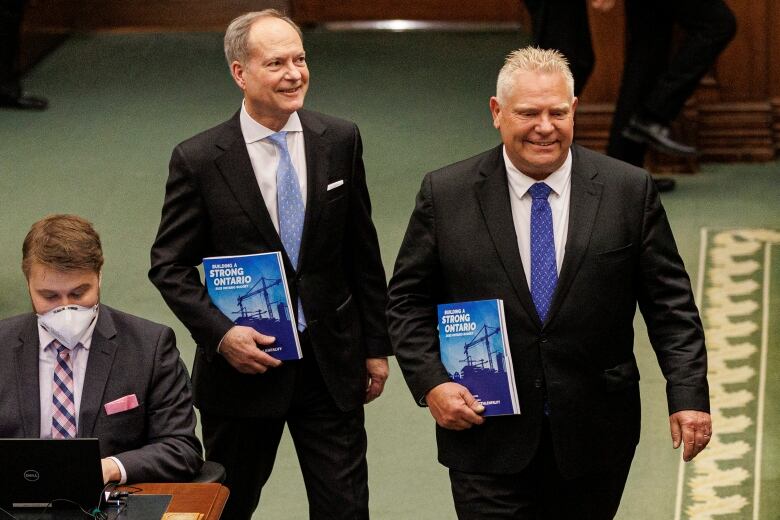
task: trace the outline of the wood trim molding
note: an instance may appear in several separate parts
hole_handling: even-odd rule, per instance
[[[764,102],[735,102],[698,104],[694,101],[687,106],[683,114],[675,123],[673,129],[687,142],[696,143],[701,153],[697,161],[682,160],[649,153],[647,159],[647,167],[653,171],[692,172],[698,170],[698,162],[719,161],[770,161],[780,156],[780,97]],[[576,139],[579,144],[600,151],[606,149],[614,109],[614,105],[609,103],[583,103],[577,109],[575,127]]]

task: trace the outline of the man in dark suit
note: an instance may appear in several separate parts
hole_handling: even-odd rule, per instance
[[[186,373],[180,360],[173,332],[170,328],[124,313],[100,303],[100,283],[103,258],[99,236],[86,220],[72,215],[53,215],[35,223],[24,241],[22,266],[26,277],[34,312],[0,320],[0,438],[49,438],[98,437],[105,482],[189,481],[201,467],[201,446],[194,432],[196,422]]]
[[[666,380],[671,431],[675,448],[683,442],[686,462],[707,445],[711,433],[704,338],[688,279],[653,182],[645,171],[572,144],[575,105],[572,76],[561,53],[525,47],[511,54],[499,75],[496,95],[489,103],[504,145],[425,175],[390,284],[389,324],[396,355],[416,402],[427,405],[436,421],[439,461],[449,468],[455,505],[460,519],[493,518],[612,518],[616,512],[639,435],[639,375],[633,352],[633,317],[638,302]],[[436,304],[495,298],[504,302],[508,340],[514,367],[521,415],[483,418],[483,407],[465,387],[451,381],[439,358]]]
[[[388,372],[386,357],[392,352],[385,325],[386,282],[370,210],[359,132],[353,123],[302,109],[309,77],[300,31],[292,21],[272,9],[240,16],[229,25],[225,38],[226,57],[234,80],[244,93],[243,107],[233,118],[178,145],[173,153],[159,232],[152,250],[150,277],[174,312],[191,332],[197,344],[194,373],[195,401],[201,412],[206,458],[224,464],[231,495],[225,514],[232,519],[249,518],[259,502],[261,490],[270,475],[283,428],[288,424],[305,481],[311,518],[368,518],[368,498],[366,452],[363,405],[380,395]],[[260,253],[281,251],[301,338],[303,359],[281,363],[257,347],[273,343],[273,338],[236,324],[211,304],[196,267],[204,257]]]

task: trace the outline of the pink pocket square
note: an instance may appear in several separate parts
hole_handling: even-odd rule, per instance
[[[105,404],[104,407],[107,415],[112,415],[118,413],[127,411],[138,407],[139,405],[137,398],[135,394],[130,394]]]

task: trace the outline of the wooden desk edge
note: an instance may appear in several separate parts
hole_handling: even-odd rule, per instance
[[[220,483],[141,483],[127,486],[120,486],[126,488],[138,488],[142,490],[137,494],[160,494],[173,496],[166,512],[195,512],[204,514],[204,520],[215,520],[219,519],[229,495],[229,489]]]

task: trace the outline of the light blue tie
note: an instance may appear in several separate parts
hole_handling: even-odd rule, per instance
[[[528,190],[532,198],[532,203],[530,224],[531,238],[531,295],[539,317],[542,322],[546,321],[558,279],[556,261],[552,214],[548,199],[551,189],[546,183],[535,183]]]
[[[267,137],[277,148],[280,153],[280,157],[277,169],[277,206],[280,237],[285,250],[294,268],[298,269],[298,260],[304,220],[305,210],[297,175],[291,160],[286,139],[287,132],[277,132]],[[305,329],[306,323],[299,297],[298,302],[298,328],[301,332]]]

